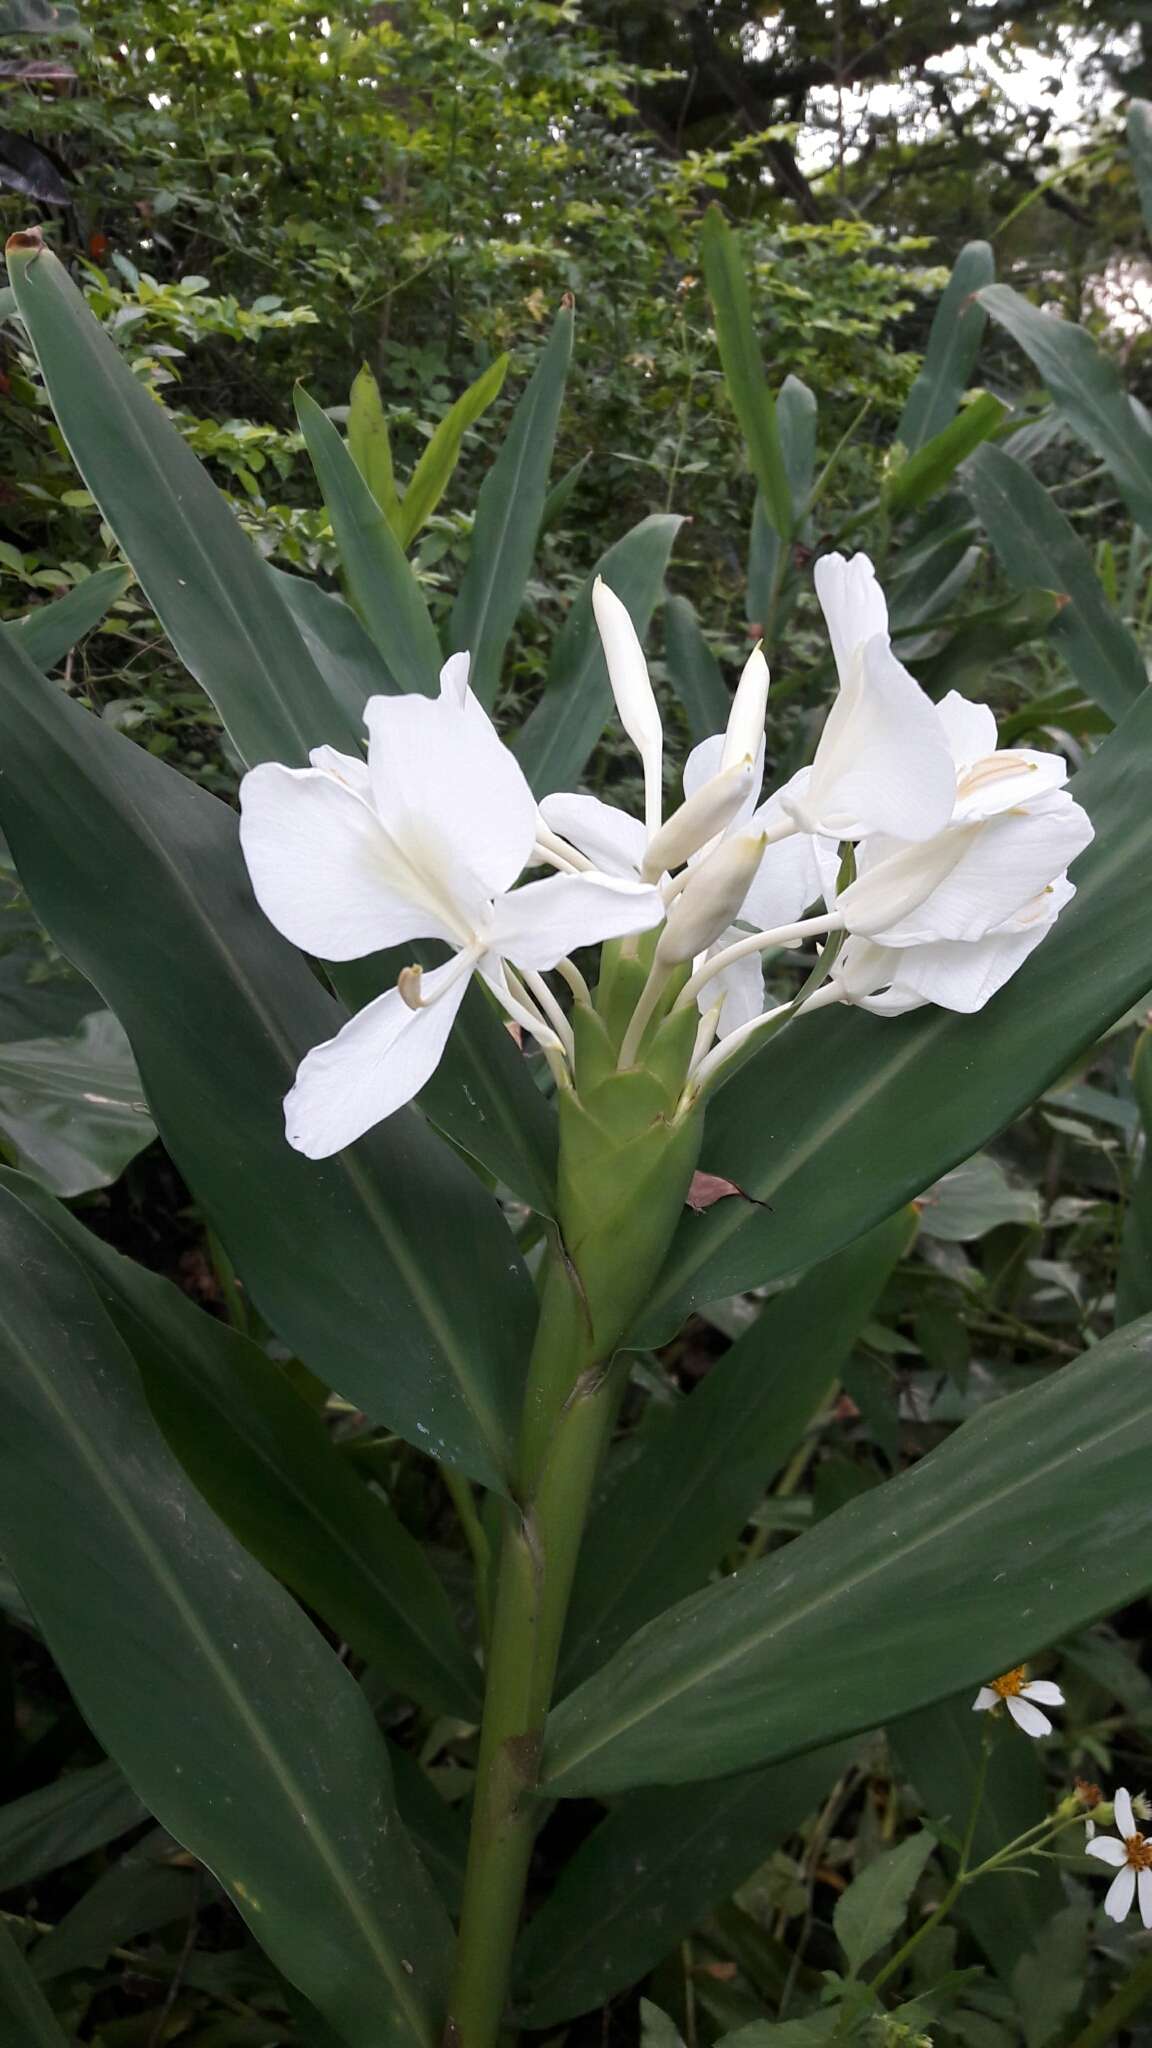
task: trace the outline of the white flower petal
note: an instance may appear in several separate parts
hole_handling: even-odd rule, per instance
[[[267,918],[296,946],[325,960],[349,960],[419,937],[452,937],[451,931],[425,902],[414,901],[408,887],[409,876],[370,806],[326,769],[296,770],[268,762],[251,770],[241,781],[240,840],[256,897]]]
[[[1065,1704],[1064,1696],[1059,1686],[1051,1681],[1038,1680],[1026,1682],[1022,1689],[1023,1696],[1041,1705],[1050,1706],[1060,1706]]]
[[[1152,1929],[1152,1870],[1144,1868],[1139,1871],[1137,1879],[1138,1900],[1141,1919],[1146,1929]]]
[[[1083,810],[1067,794],[1057,791],[1025,810],[1001,814],[981,823],[955,827],[920,847],[909,847],[865,870],[838,903],[852,930],[862,930],[883,944],[902,946],[927,944],[940,939],[978,941],[1030,903],[1067,868],[1092,839],[1093,829]]]
[[[1086,1846],[1086,1854],[1111,1867],[1120,1867],[1126,1862],[1126,1852],[1123,1842],[1111,1837],[1095,1836]]]
[[[888,636],[887,606],[870,559],[861,552],[849,559],[835,552],[819,558],[814,569],[814,584],[827,626],[837,668],[842,684],[850,681],[854,663],[863,644],[877,635]]]
[[[331,776],[351,789],[364,800],[371,801],[371,788],[366,760],[361,756],[346,755],[329,746],[322,746],[309,751],[309,760],[312,767]]]
[[[936,705],[937,714],[944,728],[958,771],[995,752],[998,740],[995,715],[989,706],[972,702],[953,690],[948,692]]]
[[[722,998],[722,1006],[717,1026],[717,1036],[722,1039],[761,1015],[764,1010],[764,977],[762,957],[756,953],[742,957],[721,971],[701,988],[697,996],[697,1006],[704,1015]],[[710,951],[716,951],[743,935],[731,928]]]
[[[1059,788],[1067,781],[1068,767],[1061,755],[1018,749],[993,753],[971,765],[958,781],[953,823],[992,817],[1003,811],[1034,804],[1037,799]]]
[[[973,1711],[987,1711],[995,1707],[999,1697],[991,1687],[981,1686],[973,1703]]]
[[[1104,1900],[1104,1911],[1113,1921],[1122,1922],[1130,1910],[1134,1898],[1136,1873],[1130,1866],[1126,1866],[1119,1873],[1109,1888]]]
[[[1021,1696],[1008,1696],[1006,1700],[1007,1709],[1015,1723],[1029,1736],[1037,1738],[1052,1733],[1052,1724],[1039,1708],[1033,1706]]]
[[[592,796],[576,793],[556,793],[541,800],[540,813],[548,827],[586,855],[602,873],[636,880],[645,854],[647,837],[643,823],[623,811]]]
[[[877,832],[890,833],[909,841],[927,840],[947,826],[955,800],[955,771],[950,748],[933,705],[881,636],[862,646],[856,679],[843,686],[830,711],[813,761],[811,779],[797,815],[807,829],[840,840]]]
[[[411,1100],[435,1072],[470,977],[466,964],[455,958],[421,978],[425,1007],[413,1011],[394,988],[368,1005],[344,1026],[335,1038],[313,1049],[304,1059],[284,1106],[288,1143],[312,1159],[325,1158],[344,1148]]]
[[[464,710],[472,693],[469,688],[470,655],[467,651],[451,655],[441,668],[439,677],[441,698],[450,701],[457,709]]]
[[[546,970],[577,947],[648,930],[663,921],[664,905],[658,888],[600,875],[583,874],[575,876],[560,875],[529,884],[497,900],[486,934],[491,951],[528,970]]]
[[[741,922],[761,931],[796,922],[808,906],[819,901],[824,894],[826,881],[818,856],[817,842],[805,832],[799,832],[766,846],[762,861],[739,913]],[[779,814],[779,806],[773,812],[774,798],[752,816],[751,830],[767,830]]]
[[[482,900],[512,886],[529,859],[536,836],[537,805],[519,763],[500,740],[483,710],[462,712],[452,697],[433,699],[412,695],[371,698],[364,714],[369,733],[369,767],[375,804],[383,824],[413,864],[431,883],[475,914]]]
[[[1054,915],[1025,928],[1005,927],[976,942],[942,941],[930,945],[900,949],[876,949],[896,963],[890,984],[902,994],[965,1014],[978,1012],[1014,974],[1045,937],[1054,921]],[[1061,903],[1076,892],[1065,882],[1060,889]]]
[[[1130,1795],[1126,1788],[1120,1788],[1115,1792],[1113,1804],[1116,1827],[1121,1837],[1127,1839],[1133,1836],[1137,1831]]]

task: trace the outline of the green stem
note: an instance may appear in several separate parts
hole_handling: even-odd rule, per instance
[[[461,2048],[492,2048],[501,2028],[511,1960],[535,1834],[542,1811],[535,1796],[543,1734],[576,1564],[596,1474],[626,1379],[626,1366],[601,1371],[590,1361],[586,1311],[561,1253],[554,1251],[545,1289],[539,1329],[530,1369],[520,1448],[521,1503],[507,1506],[495,1604],[467,1872],[447,2040]]]
[[[487,1647],[491,1636],[491,1547],[477,1508],[471,1485],[465,1474],[446,1464],[440,1468],[446,1489],[451,1498],[472,1559],[477,1619],[482,1643]]]
[[[991,1739],[986,1729],[982,1741],[980,1761],[974,1778],[972,1795],[955,1878],[940,1904],[871,1980],[871,1990],[876,1991],[901,1970],[912,1953],[931,1931],[945,1919],[970,1878],[969,1862],[984,1795],[991,1751]]]
[[[1147,1955],[1138,1965],[1075,2038],[1071,2048],[1104,2048],[1104,2044],[1111,2042],[1119,2031],[1152,1997],[1152,1955]]]

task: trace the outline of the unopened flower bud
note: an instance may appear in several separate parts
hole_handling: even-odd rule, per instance
[[[747,756],[734,765],[713,776],[693,793],[672,815],[650,841],[642,867],[643,879],[654,881],[662,874],[680,866],[730,824],[751,790],[753,775],[752,759]]]
[[[604,653],[610,682],[622,726],[635,746],[645,769],[646,798],[653,778],[658,791],[663,745],[662,724],[641,644],[626,606],[599,576],[593,583],[592,605]]]
[[[754,761],[763,739],[770,677],[767,663],[758,642],[747,661],[738,683],[727,724],[720,765],[722,770],[731,768],[746,756]]]
[[[739,912],[759,866],[767,840],[763,831],[746,831],[723,841],[696,869],[672,903],[655,958],[666,967],[686,962],[707,949],[728,929]]]

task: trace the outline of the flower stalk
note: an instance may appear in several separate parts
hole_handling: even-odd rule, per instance
[[[651,1285],[681,1210],[699,1150],[700,1118],[675,1113],[697,1027],[694,1013],[657,1029],[646,1066],[616,1072],[614,1047],[600,1019],[579,1004],[575,1011],[577,1089],[562,1096],[557,1231],[548,1258],[536,1341],[530,1361],[515,1475],[515,1497],[506,1504],[455,1979],[446,2038],[456,2048],[492,2048],[502,2026],[511,1958],[541,1809],[536,1794],[545,1720],[550,1705],[571,1590],[592,1491],[627,1381],[627,1356],[617,1350]]]

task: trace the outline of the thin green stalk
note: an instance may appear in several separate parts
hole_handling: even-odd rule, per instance
[[[1075,2038],[1070,2048],[1104,2048],[1152,1997],[1152,1955],[1147,1955],[1136,1967]]]
[[[595,1478],[626,1377],[626,1368],[600,1372],[588,1360],[588,1337],[583,1305],[560,1252],[554,1252],[530,1371],[520,1450],[521,1503],[507,1506],[495,1604],[456,1972],[446,2039],[458,2048],[492,2048],[501,2028],[511,1960],[535,1834],[542,1813],[535,1796],[544,1723],[550,1702],[573,1578]]]
[[[451,1498],[472,1559],[477,1618],[482,1642],[487,1647],[491,1637],[492,1618],[491,1607],[491,1547],[477,1508],[471,1485],[465,1474],[446,1464],[441,1469],[446,1489]]]

